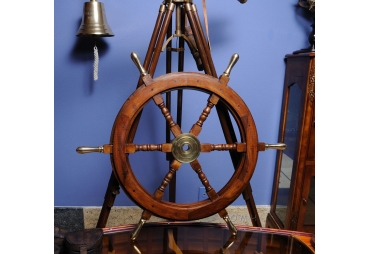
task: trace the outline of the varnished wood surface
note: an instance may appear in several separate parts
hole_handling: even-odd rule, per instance
[[[293,231],[243,226],[237,226],[238,232],[236,236],[232,236],[226,226],[222,224],[178,222],[162,222],[160,223],[149,223],[144,226],[135,242],[130,240],[130,234],[135,225],[128,225],[104,229],[103,254],[109,254],[113,253],[118,254],[144,253],[174,253],[178,254],[183,253],[245,253],[272,254],[277,253],[281,254],[285,253],[298,254],[315,253],[314,248],[311,244],[312,234],[308,233]]]
[[[194,44],[198,50],[194,56],[197,60],[196,61],[199,71],[205,70],[205,73],[216,78],[218,77],[206,39],[195,5],[191,3],[182,4],[181,11],[178,11],[181,4],[177,3],[176,15],[181,14],[181,19],[179,16],[181,30],[185,33],[185,14],[187,17],[190,25],[187,30],[189,37],[193,38]],[[175,3],[170,3],[166,6],[164,2],[160,6],[158,15],[143,66],[150,76],[154,78],[154,73],[159,59],[160,53],[166,34],[168,39],[172,33],[172,15],[175,7]],[[119,174],[116,169],[115,161],[112,159],[112,165],[113,171],[110,179],[115,178],[114,181],[110,181],[107,189],[97,227],[105,227],[111,207],[112,207],[119,188]],[[226,142],[230,144],[237,142],[236,136],[227,106],[222,101],[215,106],[219,118]],[[242,194],[247,206],[253,226],[262,226],[259,217],[254,200],[250,183],[248,181]],[[238,170],[238,165],[244,163],[249,163],[253,169],[249,169],[250,173],[245,174],[249,180],[254,170],[255,165],[254,154],[252,158],[247,158],[247,162],[245,156],[241,155],[240,151],[233,149],[228,149],[235,170]],[[141,110],[136,116],[130,128],[129,136],[127,137],[128,143],[132,143],[140,120]],[[169,202],[175,202],[176,182],[176,175],[170,170],[169,175],[174,179],[170,182],[169,191]],[[178,93],[177,123],[181,129],[182,101],[182,92],[181,88]],[[178,59],[178,71],[182,73],[184,62],[184,52],[180,50]],[[167,49],[166,54],[166,72],[171,73],[171,53]],[[199,122],[193,130],[195,134],[199,134],[203,119],[201,117]],[[169,143],[170,139],[169,125],[166,125],[166,142]],[[171,109],[170,102],[170,93],[166,92],[166,105]],[[222,84],[227,85],[228,78],[222,75],[220,80]],[[184,39],[180,36],[179,43],[180,49],[184,49]],[[140,77],[137,86],[139,88],[146,82]],[[251,116],[243,118],[243,122],[248,121],[254,123]],[[129,191],[124,189],[130,198],[132,198]],[[170,131],[179,131],[176,127]],[[167,160],[172,160],[168,153]],[[249,131],[248,136],[254,132]],[[168,46],[171,48],[171,40]],[[159,188],[163,189],[164,185]],[[248,162],[252,160],[252,163]],[[226,206],[225,204],[220,206]],[[198,214],[197,216],[203,216]]]
[[[276,211],[280,178],[280,169],[282,162],[282,152],[277,152],[276,157],[276,161],[273,192],[271,204],[271,211],[267,218],[267,226],[308,232],[315,233],[315,226],[304,222],[307,214],[307,202],[309,193],[311,177],[315,176],[315,52],[308,52],[297,54],[287,54],[285,59],[287,63],[285,74],[279,134],[278,142],[288,143],[284,141],[288,115],[288,107],[290,87],[295,84],[303,91],[300,100],[299,116],[297,128],[297,133],[299,133],[297,137],[295,152],[291,178],[291,182],[287,199],[287,210],[285,219],[279,217]]]
[[[219,212],[233,202],[243,191],[247,186],[254,171],[257,160],[258,146],[257,130],[252,116],[247,106],[234,90],[228,87],[226,81],[222,77],[220,80],[209,75],[197,73],[171,73],[152,79],[149,75],[143,77],[145,84],[136,90],[125,103],[118,114],[112,132],[113,155],[115,175],[128,196],[140,207],[160,217],[175,220],[194,220],[204,218]],[[129,157],[125,152],[131,153],[136,151],[137,144],[131,144],[130,132],[136,117],[149,100],[153,99],[167,121],[175,137],[181,134],[183,130],[178,126],[164,104],[161,93],[176,89],[194,89],[210,94],[208,101],[214,104],[218,102],[215,97],[219,98],[226,102],[234,116],[240,130],[241,145],[235,144],[236,150],[241,156],[240,164],[227,184],[217,193],[211,191],[210,185],[197,160],[190,164],[199,177],[208,192],[209,199],[187,204],[178,204],[161,200],[161,193],[168,184],[174,174],[173,172],[179,170],[181,163],[170,165],[173,169],[165,176],[161,185],[153,195],[143,188],[134,175],[130,166]],[[191,131],[198,134],[206,117],[200,115],[201,124],[197,121]],[[140,148],[149,150],[166,149],[166,145],[160,146],[153,144]],[[207,113],[207,117],[210,110],[205,102],[206,107],[203,111],[197,112],[197,115]],[[214,144],[215,150],[222,149],[218,144]],[[224,143],[225,148],[229,147]]]

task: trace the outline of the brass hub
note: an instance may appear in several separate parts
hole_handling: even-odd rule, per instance
[[[172,145],[172,153],[175,158],[176,159],[181,162],[185,163],[189,163],[197,159],[200,154],[201,149],[201,145],[197,137],[189,133],[183,133],[178,136],[173,140]]]

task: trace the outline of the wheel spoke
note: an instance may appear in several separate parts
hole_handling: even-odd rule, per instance
[[[198,160],[194,160],[194,161],[190,163],[190,164],[192,168],[198,175],[198,176],[202,183],[205,188],[206,192],[208,196],[211,200],[214,200],[218,198],[218,194],[217,193],[210,184],[206,176],[202,170],[201,166]]]
[[[173,145],[169,143],[157,144],[147,144],[139,145],[131,143],[130,143],[126,145],[125,149],[125,153],[134,153],[140,151],[159,151],[164,152],[166,153],[171,152],[172,146]]]
[[[219,196],[217,192],[211,186],[206,176],[202,170],[201,166],[198,160],[196,160],[190,163],[190,164],[194,171],[197,173],[199,178],[204,186],[206,190],[206,192],[211,201],[213,201],[219,198]],[[222,219],[223,218],[227,224],[228,227],[230,231],[233,235],[236,235],[237,231],[237,230],[229,218],[228,214],[225,208],[222,209],[222,210],[218,212],[218,213]]]
[[[198,120],[192,127],[190,131],[190,133],[196,136],[198,136],[200,133],[201,132],[204,121],[206,120],[210,113],[212,108],[216,105],[219,100],[219,97],[213,94],[209,97],[207,104],[207,105],[203,110]]]
[[[155,192],[153,196],[154,199],[158,201],[161,200],[164,194],[165,189],[172,179],[175,173],[180,167],[182,163],[176,160],[174,160],[171,165],[169,171],[164,178],[161,184]]]
[[[153,99],[156,104],[160,109],[163,115],[167,121],[169,125],[171,131],[175,137],[176,137],[182,133],[182,132],[179,126],[173,119],[170,112],[166,106],[162,96],[161,94],[158,94],[154,96]]]
[[[222,77],[218,79],[206,74],[181,72],[182,73],[171,73],[152,79],[148,75],[142,78],[147,79],[142,86],[134,92],[121,108],[114,122],[110,142],[111,149],[103,152],[111,153],[112,167],[118,182],[128,196],[139,206],[144,210],[138,228],[153,215],[158,215],[162,218],[181,221],[201,219],[217,213],[230,224],[225,207],[229,206],[232,202],[242,194],[254,171],[257,159],[258,152],[269,147],[259,143],[255,124],[248,108],[241,98],[230,88]],[[207,191],[207,200],[183,204],[179,204],[171,199],[164,201],[167,190],[176,180],[177,173],[184,163],[189,163]],[[200,91],[206,94],[206,98],[201,102],[205,105],[202,106],[185,134],[182,129],[180,121],[176,119],[176,112],[171,109],[170,105],[166,100],[164,92],[186,89]],[[202,166],[199,158],[200,154],[215,151],[237,154],[238,163],[235,167],[235,172],[225,186],[219,191],[219,188],[214,189],[210,182],[213,178],[206,177],[208,171],[203,172]],[[142,110],[147,106],[148,100],[153,100],[162,114],[160,121],[164,121],[171,138],[160,143],[139,143],[134,141],[135,135]],[[170,163],[152,191],[148,191],[140,182],[131,166],[130,160],[138,157],[143,152],[166,153]],[[199,139],[204,128],[213,127],[210,121],[215,113],[220,119],[222,128],[227,139],[218,143],[202,143]],[[229,123],[223,120],[231,112],[240,133],[240,143],[235,143],[237,139],[233,139],[234,133],[228,131]],[[225,105],[225,110],[218,109],[221,102]],[[207,120],[209,126],[204,125]],[[136,230],[133,239],[137,236]],[[210,168],[212,172],[217,171]]]
[[[231,151],[242,152],[246,152],[246,143],[241,143],[237,142],[233,144],[209,144],[205,143],[201,144],[201,152],[221,151]]]

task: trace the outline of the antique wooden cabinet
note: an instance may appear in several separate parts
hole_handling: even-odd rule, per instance
[[[308,52],[310,53],[289,54],[285,56],[286,68],[279,134],[279,142],[285,143],[288,147],[283,151],[277,151],[273,190],[271,202],[271,210],[267,217],[266,224],[267,227],[300,231],[314,233],[315,231],[315,52]]]

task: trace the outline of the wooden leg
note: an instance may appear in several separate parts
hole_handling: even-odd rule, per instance
[[[144,66],[147,70],[151,66],[151,70],[150,74],[153,75],[155,68],[157,64],[160,52],[160,47],[156,46],[156,41],[158,46],[159,45],[163,44],[165,35],[172,16],[173,8],[165,11],[165,5],[162,4],[159,9],[159,12],[152,36],[144,62]],[[112,205],[113,206],[116,196],[119,192],[119,184],[112,171],[108,185],[100,215],[97,224],[96,228],[102,228],[106,227],[107,222]],[[133,140],[141,115],[141,112],[135,120],[135,126],[130,134],[131,139]],[[140,77],[137,86],[138,87],[142,85],[142,80]],[[157,37],[159,38],[157,43]],[[173,3],[171,6],[173,7]]]
[[[249,213],[251,218],[252,224],[253,226],[258,227],[262,227],[262,225],[257,211],[255,203],[253,197],[252,193],[252,189],[250,183],[249,183],[246,188],[243,192],[243,197],[245,201],[248,208]]]
[[[166,34],[169,30],[169,28],[172,18],[172,14],[174,10],[175,4],[172,2],[164,12],[165,5],[161,5],[153,33],[143,65],[150,75],[153,76],[157,65],[162,45]],[[188,2],[185,7],[190,24],[193,30],[194,36],[202,61],[205,66],[205,73],[213,76],[217,78],[217,76],[209,48],[206,43],[205,39],[196,10]],[[116,196],[119,192],[119,185],[112,171],[100,216],[96,227],[102,228],[106,226],[109,214],[114,202]],[[217,111],[227,143],[232,143],[236,142],[236,136],[232,124],[229,113],[226,107],[223,103],[218,103],[216,106]],[[247,188],[244,190],[243,195],[250,214],[253,226],[261,227],[261,223],[257,211],[254,201],[250,184],[248,184]],[[141,112],[135,120],[135,124],[130,133],[130,139],[133,140],[136,130],[136,128],[140,120]],[[236,168],[239,162],[239,156],[235,153],[230,151],[230,155],[234,166]],[[179,71],[182,71],[183,67],[183,53],[180,57],[179,66]],[[136,87],[142,86],[142,79],[140,78]],[[172,194],[170,199],[175,200]],[[184,24],[186,22],[183,21],[180,23]]]
[[[115,235],[111,234],[109,235],[108,236],[108,254],[115,254],[114,241],[114,236]]]
[[[186,6],[187,13],[194,37],[196,43],[205,68],[205,72],[210,75],[217,77],[217,76],[212,59],[210,55],[210,51],[205,41],[205,36],[199,24],[199,16],[197,15],[196,8],[188,3]],[[216,105],[216,108],[225,137],[227,143],[233,143],[237,141],[228,110],[224,104],[221,102]],[[262,227],[256,207],[252,193],[250,182],[242,194],[246,202],[253,226]],[[230,155],[235,169],[237,167],[240,159],[238,154],[233,151],[230,151]]]
[[[111,174],[106,193],[104,199],[104,201],[96,227],[98,228],[102,228],[106,227],[106,225],[109,215],[112,206],[113,206],[115,199],[116,195],[119,194],[119,184],[113,172]]]

